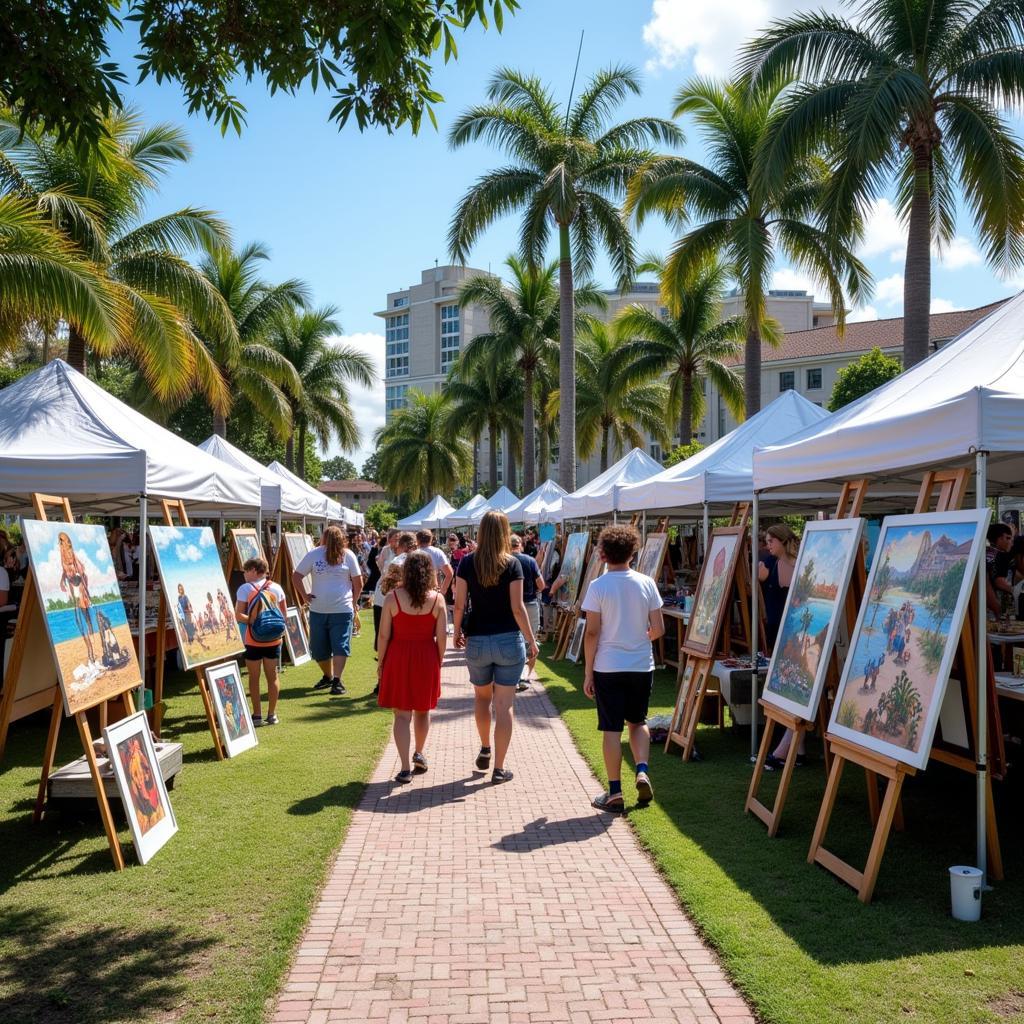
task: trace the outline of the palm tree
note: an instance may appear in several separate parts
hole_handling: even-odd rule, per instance
[[[507,68],[497,71],[488,89],[488,103],[472,108],[456,120],[448,137],[453,149],[482,138],[501,146],[514,162],[479,178],[458,204],[448,233],[451,258],[464,263],[480,234],[499,217],[515,210],[524,211],[520,234],[520,256],[526,264],[544,265],[552,220],[557,227],[559,247],[559,330],[561,395],[559,481],[569,491],[575,490],[574,275],[589,278],[600,243],[607,252],[621,289],[626,289],[634,274],[634,242],[617,206],[628,181],[653,156],[645,145],[656,140],[677,145],[682,139],[678,128],[667,120],[645,117],[609,125],[611,114],[628,96],[640,94],[636,72],[629,68],[613,67],[597,74],[574,103],[564,110],[537,78]]]
[[[165,124],[145,128],[135,112],[117,111],[104,119],[105,134],[98,148],[85,153],[46,135],[22,134],[10,115],[0,116],[0,163],[5,190],[29,198],[74,243],[81,255],[102,269],[118,311],[119,330],[115,336],[92,333],[87,325],[69,316],[68,362],[85,373],[87,349],[104,356],[118,350],[131,353],[152,393],[162,401],[187,397],[198,387],[213,407],[226,408],[228,393],[216,365],[194,332],[231,336],[235,330],[230,310],[203,275],[184,258],[188,251],[225,245],[230,235],[224,223],[208,211],[189,207],[143,222],[142,215],[160,174],[173,164],[187,161],[191,150],[181,130]]]
[[[524,490],[530,492],[536,487],[536,383],[545,363],[557,362],[559,347],[557,340],[560,316],[559,293],[554,284],[558,266],[557,261],[537,268],[512,255],[504,261],[511,274],[511,288],[495,275],[478,275],[468,279],[459,289],[459,303],[464,306],[474,302],[488,312],[491,330],[472,339],[463,352],[462,359],[468,373],[479,372],[486,366],[513,365],[522,377],[523,405],[522,429]],[[573,306],[605,309],[608,303],[603,293],[589,282],[576,287]],[[574,328],[577,332],[590,321],[592,314],[577,311]]]
[[[613,448],[617,457],[623,455],[627,447],[642,447],[644,442],[642,431],[666,445],[668,441],[665,412],[668,401],[668,387],[663,381],[653,380],[650,368],[640,361],[636,347],[621,340],[615,326],[597,322],[590,327],[577,348],[577,440],[579,457],[586,459],[600,446],[600,470],[608,469],[610,452]],[[556,408],[560,397],[557,393],[550,399]]]
[[[727,268],[717,259],[695,268],[691,278],[679,281],[667,276],[662,260],[650,260],[642,268],[657,272],[663,280],[662,298],[668,314],[664,319],[646,306],[635,304],[625,307],[615,319],[620,336],[632,339],[653,375],[668,372],[670,408],[678,412],[679,444],[686,445],[692,440],[694,424],[705,414],[704,383],[710,379],[737,420],[743,418],[744,392],[741,378],[729,364],[740,355],[747,324],[743,315],[720,320],[728,279]],[[775,321],[766,321],[762,326],[762,333],[770,332]]]
[[[287,383],[282,386],[291,408],[292,431],[286,442],[286,466],[303,478],[305,474],[305,445],[307,434],[311,431],[324,449],[336,437],[343,452],[352,451],[360,445],[360,431],[349,399],[348,384],[353,383],[369,389],[378,383],[371,358],[349,345],[332,342],[329,338],[342,332],[336,309],[329,306],[314,310],[292,309],[277,318],[269,338],[271,345],[295,370],[299,387]]]
[[[744,385],[746,416],[754,415],[761,407],[761,347],[767,292],[776,260],[776,250],[827,286],[840,328],[844,324],[846,297],[857,301],[867,296],[870,276],[845,239],[820,223],[819,208],[828,184],[829,166],[813,152],[794,164],[783,182],[769,185],[753,176],[755,159],[779,105],[785,83],[776,80],[749,91],[737,83],[724,84],[698,78],[685,85],[675,96],[675,116],[693,115],[701,130],[709,161],[707,167],[686,158],[666,157],[651,162],[630,182],[627,210],[636,214],[638,224],[655,209],[675,219],[683,215],[700,221],[675,244],[665,266],[669,279],[683,283],[699,267],[721,255],[737,279],[743,299],[746,322]]]
[[[453,431],[450,420],[453,410],[444,391],[425,394],[415,389],[409,389],[406,407],[397,411],[390,422],[375,432],[374,439],[379,457],[379,482],[392,494],[406,496],[413,502],[418,503],[437,493],[452,493],[456,487],[467,479],[472,463],[471,443]]]
[[[842,232],[851,214],[882,194],[895,179],[897,207],[908,228],[904,281],[904,367],[922,360],[928,352],[931,281],[931,242],[946,243],[954,237],[958,183],[990,261],[1005,270],[1024,263],[1024,152],[1000,109],[1018,109],[1024,98],[1024,7],[1019,0],[935,0],[926,4],[869,0],[860,9],[856,24],[824,12],[801,14],[775,22],[745,50],[741,67],[756,82],[783,74],[797,74],[803,81],[781,108],[780,116],[761,157],[760,175],[770,181],[781,180],[819,138],[826,137],[837,149],[841,160],[828,199],[830,216]]]
[[[292,425],[290,404],[282,386],[297,394],[301,388],[295,369],[267,340],[271,327],[282,314],[308,302],[310,289],[302,282],[293,278],[278,285],[271,285],[258,278],[259,264],[269,258],[269,251],[259,243],[249,243],[236,252],[224,247],[209,253],[199,268],[231,310],[236,332],[201,337],[226,381],[232,403],[244,402],[282,438],[289,437]],[[227,414],[225,410],[213,409],[213,433],[226,438]]]

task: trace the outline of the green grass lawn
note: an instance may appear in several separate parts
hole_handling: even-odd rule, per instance
[[[1021,780],[996,787],[1007,879],[986,896],[980,924],[957,923],[949,916],[949,865],[974,862],[974,778],[937,764],[904,785],[905,831],[891,838],[872,905],[860,905],[853,890],[805,859],[826,779],[818,747],[811,741],[812,764],[796,771],[778,839],[769,839],[762,824],[742,811],[751,772],[748,729],[737,733],[704,726],[697,739],[704,761],[687,764],[657,748],[650,757],[657,802],[629,814],[629,821],[708,940],[720,954],[730,974],[765,1021],[789,1024],[876,1024],[893,1021],[958,1023],[1024,1021],[1024,830]],[[538,665],[548,691],[598,778],[605,779],[594,705],[582,695],[582,670],[567,661]],[[861,867],[870,841],[863,773],[847,767],[827,846]],[[675,697],[674,675],[658,672],[651,713],[669,712]],[[623,774],[628,804],[635,800],[630,771]],[[769,776],[763,799],[774,795],[774,777]]]
[[[126,824],[119,825],[128,868],[114,873],[99,817],[53,815],[36,827],[30,823],[48,714],[15,724],[0,772],[0,1020],[5,1024],[80,1024],[143,1021],[259,1022],[271,1004],[329,865],[389,732],[390,716],[375,707],[371,630],[356,640],[346,679],[350,695],[333,698],[310,690],[320,674],[315,663],[285,670],[279,725],[258,730],[259,746],[233,759],[217,762],[193,674],[169,678],[164,736],[184,744],[184,768],[171,795],[180,830],[145,868],[137,865]],[[64,722],[58,759],[60,765],[81,753],[73,723]]]

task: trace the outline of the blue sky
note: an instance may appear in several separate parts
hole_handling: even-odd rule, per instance
[[[231,223],[237,243],[259,240],[271,248],[268,279],[302,278],[310,284],[317,303],[337,306],[346,339],[374,356],[383,372],[382,322],[372,314],[383,306],[387,292],[417,282],[421,269],[446,260],[445,237],[453,208],[471,181],[503,160],[483,143],[453,153],[445,141],[450,122],[466,107],[481,100],[492,72],[503,64],[540,75],[563,101],[568,95],[581,29],[584,34],[579,80],[583,82],[598,69],[616,63],[634,66],[643,72],[643,95],[622,107],[622,118],[646,112],[669,117],[674,93],[693,72],[727,76],[736,47],[760,25],[798,9],[840,6],[834,2],[797,3],[785,0],[524,0],[520,13],[506,20],[504,34],[472,28],[460,45],[459,61],[437,67],[435,84],[447,101],[438,108],[439,131],[428,124],[417,138],[403,131],[339,129],[327,120],[331,102],[326,92],[270,97],[262,81],[237,87],[249,113],[243,136],[224,135],[200,117],[188,117],[178,88],[149,82],[126,89],[126,98],[150,121],[171,121],[186,126],[195,151],[192,162],[171,172],[149,210],[154,214],[190,204],[216,210]],[[1014,291],[983,264],[969,219],[962,218],[954,247],[933,269],[934,310],[976,307]],[[884,200],[870,221],[863,255],[876,278],[876,292],[869,308],[854,313],[859,320],[901,315],[904,232]],[[473,266],[496,269],[515,246],[516,220],[509,217],[480,238],[470,261]],[[353,395],[365,440],[353,457],[358,467],[370,450],[370,434],[383,420],[383,384]],[[665,227],[653,222],[639,236],[642,250],[664,251],[673,238]],[[134,81],[131,39],[115,36],[112,51]],[[775,283],[779,287],[814,287],[803,276],[780,263]],[[689,154],[700,155],[694,128],[686,125]],[[612,284],[607,265],[600,264],[597,276],[607,287]]]

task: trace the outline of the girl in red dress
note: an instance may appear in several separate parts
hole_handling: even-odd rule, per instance
[[[429,713],[437,704],[441,692],[440,669],[447,643],[447,613],[443,596],[433,588],[436,578],[431,561],[427,553],[416,551],[405,556],[401,586],[388,594],[383,607],[378,642],[379,706],[394,709],[393,735],[401,761],[401,770],[394,780],[399,783],[410,782],[414,773],[426,773],[428,766],[423,752],[429,729]],[[415,734],[415,751],[410,761],[410,724]]]

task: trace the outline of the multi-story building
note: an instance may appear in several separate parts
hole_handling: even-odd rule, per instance
[[[356,511],[365,511],[371,504],[386,501],[387,497],[385,489],[373,481],[361,479],[350,479],[346,480],[331,480],[323,481],[317,486],[320,491],[341,504]]]

